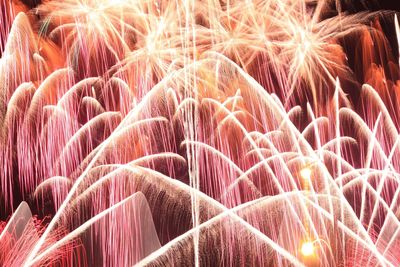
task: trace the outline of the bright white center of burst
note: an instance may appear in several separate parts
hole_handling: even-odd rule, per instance
[[[311,172],[312,172],[310,168],[305,168],[301,170],[300,173],[301,177],[306,180],[309,180],[311,177]]]
[[[301,248],[301,252],[303,256],[310,256],[314,254],[314,246],[312,242],[306,242],[304,243],[303,243]]]

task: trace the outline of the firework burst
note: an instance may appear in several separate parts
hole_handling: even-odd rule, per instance
[[[119,0],[17,1],[0,0],[1,12],[0,37],[0,164],[0,202],[1,206],[0,265],[9,266],[340,266],[400,266],[400,123],[398,102],[400,98],[400,58],[395,58],[393,51],[400,48],[400,27],[395,11],[344,13],[347,1],[269,0],[241,1],[194,0],[160,1]]]

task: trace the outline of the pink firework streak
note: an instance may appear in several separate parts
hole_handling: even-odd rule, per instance
[[[0,164],[0,266],[340,266],[400,266],[400,56],[400,25],[395,11],[346,12],[352,1],[314,0],[187,0],[165,1],[133,0],[0,0]]]

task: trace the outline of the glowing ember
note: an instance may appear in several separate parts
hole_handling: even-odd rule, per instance
[[[301,247],[301,254],[306,257],[308,257],[314,255],[315,250],[313,242],[304,242]]]

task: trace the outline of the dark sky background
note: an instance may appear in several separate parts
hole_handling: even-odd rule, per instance
[[[400,2],[399,0],[352,0],[354,1],[346,0],[342,0],[342,4],[351,3],[352,7],[355,10],[372,9],[370,10],[386,9],[395,10],[395,9],[399,10]],[[23,0],[21,1],[27,4],[27,5],[34,6],[43,1],[39,0]]]
[[[346,9],[350,13],[355,13],[363,11],[374,11],[385,10],[392,11],[397,14],[400,21],[400,0],[360,0],[352,1],[346,0],[343,7],[345,11]],[[394,24],[392,20],[392,16],[383,16],[381,19],[382,26],[391,44],[396,43],[396,38]],[[398,48],[396,44],[392,48],[397,52]]]
[[[348,10],[354,12],[370,9],[368,10],[379,10],[381,9],[396,10],[400,11],[400,0],[352,0],[354,1],[348,0],[341,0],[342,4],[345,10]],[[41,0],[20,0],[23,2],[27,5],[31,7],[31,8],[42,2]]]
[[[400,0],[377,0],[373,1],[369,0],[360,0],[350,1],[346,0],[348,1],[341,1],[346,3],[344,3],[344,8],[350,11],[357,12],[355,11],[368,10],[381,10],[379,9],[395,10],[399,11],[400,9]]]

